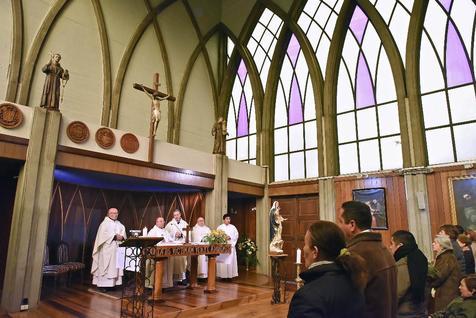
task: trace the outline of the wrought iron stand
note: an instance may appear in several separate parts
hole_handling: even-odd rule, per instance
[[[146,317],[153,318],[154,314],[154,301],[150,299],[151,290],[145,288],[151,286],[150,279],[154,275],[153,271],[154,266],[147,266],[151,247],[158,243],[163,238],[135,237],[131,237],[122,243],[120,247],[125,247],[125,253],[124,268],[133,272],[132,277],[124,281],[121,302],[121,318],[140,318]],[[145,273],[149,267],[152,269],[152,273]]]
[[[281,282],[280,265],[283,259],[289,255],[287,254],[268,254],[271,259],[271,267],[273,282],[273,293],[272,297],[271,304],[278,304],[283,303],[286,301],[281,302]]]

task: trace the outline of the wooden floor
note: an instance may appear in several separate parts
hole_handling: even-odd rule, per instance
[[[217,282],[217,294],[203,294],[203,288],[191,290],[180,288],[175,288],[164,293],[164,301],[156,305],[154,309],[154,316],[167,318],[176,317],[184,318],[189,317],[267,317],[279,318],[287,316],[288,304],[276,305],[270,305],[272,291],[270,282],[267,276],[247,272],[242,274],[234,282]],[[51,318],[63,318],[82,317],[100,318],[119,317],[120,309],[120,300],[110,296],[106,296],[89,290],[90,286],[78,286],[61,288],[47,294],[36,308],[25,312],[0,315],[0,317]],[[292,292],[286,294],[289,302]],[[117,292],[112,294],[117,296],[121,293]]]

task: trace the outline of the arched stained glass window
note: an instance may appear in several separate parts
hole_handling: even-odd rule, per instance
[[[398,47],[402,60],[405,66],[406,59],[405,57],[409,23],[414,0],[373,0],[372,2],[386,23]]]
[[[260,18],[255,28],[247,45],[248,50],[251,52],[259,74],[263,87],[265,87],[269,69],[279,33],[283,24],[282,20],[268,9],[265,9]]]
[[[234,48],[234,42],[230,39],[232,38],[227,37],[227,41],[226,45],[227,51],[227,65],[229,61],[233,52]]]
[[[346,36],[339,69],[337,91],[337,122],[340,174],[396,168],[402,167],[402,159],[398,109],[393,77],[388,58],[374,27],[360,7],[356,5]]]
[[[317,177],[318,171],[316,113],[312,85],[307,64],[296,37],[292,35],[286,51],[279,80],[275,107],[274,130],[275,181],[304,178]]]
[[[429,163],[433,164],[476,159],[476,104],[474,71],[476,66],[475,59],[476,30],[475,25],[476,6],[472,0],[430,0],[427,9],[422,38],[420,56],[420,87]]]
[[[248,71],[243,60],[241,60],[238,69],[233,86],[229,105],[227,121],[227,130],[229,134],[226,141],[226,155],[232,159],[238,160],[252,164],[256,164],[256,123],[253,94],[251,84],[249,77]]]
[[[313,48],[323,74],[325,73],[329,48],[337,19],[343,0],[308,0],[298,20],[298,23],[307,36]]]

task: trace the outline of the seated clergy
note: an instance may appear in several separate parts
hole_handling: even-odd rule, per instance
[[[124,225],[119,221],[117,220],[119,212],[116,208],[110,208],[107,213],[107,215],[99,226],[94,245],[92,257],[93,258],[91,270],[93,277],[92,285],[95,285],[103,291],[107,291],[107,288],[111,288],[117,285],[122,285],[123,268],[118,268],[116,260],[116,256],[119,245],[119,243],[126,238],[126,233]]]
[[[148,237],[163,237],[163,240],[156,245],[165,245],[173,241],[173,240],[169,234],[165,229],[165,221],[163,217],[158,217],[154,226],[147,234]],[[168,270],[172,267],[168,264],[171,263],[171,258],[167,258],[164,262],[163,275],[162,284],[162,288],[166,288],[173,287],[173,274],[172,270]],[[146,283],[147,287],[152,288],[154,284],[155,275],[153,275],[154,271],[155,262],[149,260],[146,266],[147,268]]]
[[[196,243],[200,243],[205,235],[209,234],[211,231],[209,227],[205,225],[205,221],[203,217],[198,217],[196,225],[193,227],[192,236],[192,241]],[[208,257],[205,255],[199,255],[198,257],[198,261],[197,278],[208,278]]]
[[[180,210],[176,209],[173,214],[173,219],[166,225],[165,229],[171,237],[174,243],[184,243],[185,239],[186,231],[184,230],[189,224],[181,218],[181,214]],[[182,282],[186,278],[185,273],[187,265],[187,256],[176,256],[171,258],[170,267],[173,272],[174,281],[178,281]]]
[[[224,223],[218,226],[217,230],[222,230],[227,234],[228,238],[227,244],[231,244],[231,254],[221,254],[217,259],[217,276],[220,278],[230,279],[234,277],[238,276],[238,271],[236,250],[235,246],[238,240],[239,234],[235,226],[231,224],[231,217],[228,213],[223,216]]]

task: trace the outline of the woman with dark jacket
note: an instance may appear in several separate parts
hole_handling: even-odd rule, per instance
[[[415,318],[428,317],[426,308],[425,295],[426,278],[428,271],[428,261],[426,257],[419,248],[413,235],[408,231],[400,230],[392,234],[389,250],[393,253],[397,268],[397,287],[398,307],[397,318]]]
[[[310,226],[305,236],[305,245],[303,249],[305,264],[308,269],[299,275],[304,281],[304,286],[296,291],[289,306],[288,318],[295,318],[316,318],[325,317],[356,318],[363,317],[365,305],[365,300],[363,294],[367,279],[367,274],[365,268],[365,261],[359,255],[350,255],[346,248],[344,234],[335,223],[324,221],[318,221]]]
[[[465,271],[466,275],[473,274],[475,273],[475,261],[472,248],[471,246],[472,244],[472,240],[464,234],[460,234],[457,241],[462,250],[465,262]]]
[[[459,295],[458,287],[462,276],[460,270],[457,260],[452,250],[452,245],[450,240],[448,237],[441,235],[437,235],[434,240],[433,245],[433,250],[437,253],[434,265],[436,271],[436,275],[430,278],[431,287],[436,288],[435,297],[435,311],[444,310],[451,301]]]
[[[445,310],[439,311],[434,313],[429,317],[434,318],[463,318],[476,317],[476,274],[472,274],[463,279],[462,278],[459,288],[461,296],[455,299],[449,304]]]

